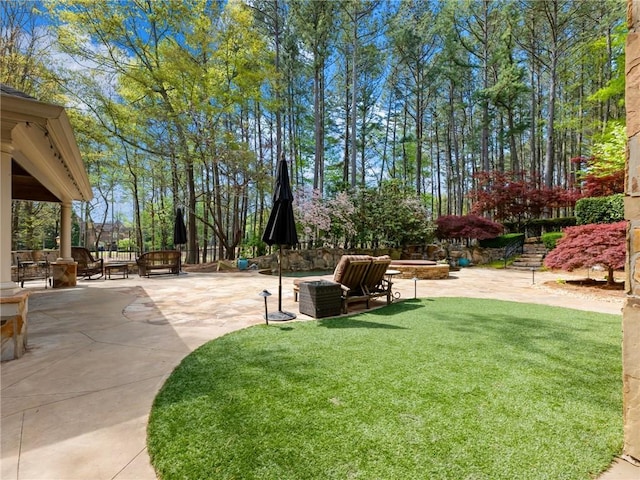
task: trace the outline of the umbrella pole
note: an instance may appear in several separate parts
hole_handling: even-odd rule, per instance
[[[278,269],[279,273],[278,300],[278,311],[271,313],[267,315],[267,320],[280,321],[285,321],[294,319],[297,317],[294,313],[282,311],[282,247],[280,244],[278,257],[279,263]]]
[[[280,243],[279,248],[279,284],[278,305],[278,311],[282,313],[282,246]]]

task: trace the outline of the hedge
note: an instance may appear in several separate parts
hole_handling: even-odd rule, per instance
[[[520,231],[524,229],[534,229],[540,232],[543,231],[560,231],[565,228],[571,226],[575,226],[577,223],[576,217],[560,217],[556,218],[545,218],[531,219],[520,223],[512,222],[505,223],[505,227],[511,231],[516,230]]]
[[[604,197],[589,197],[578,200],[575,207],[575,212],[578,225],[610,223],[615,223],[624,220],[624,194],[615,194]]]
[[[503,248],[519,239],[522,242],[524,242],[525,233],[512,233],[503,235],[490,239],[480,240],[479,245],[484,248]]]

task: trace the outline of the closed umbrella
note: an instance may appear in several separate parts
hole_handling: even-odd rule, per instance
[[[273,205],[262,240],[269,245],[279,244],[279,283],[278,312],[272,313],[268,315],[268,319],[273,320],[288,320],[296,318],[295,314],[282,311],[282,245],[295,245],[298,241],[292,203],[293,197],[290,185],[287,163],[283,158],[278,162],[278,167],[273,198]]]
[[[174,248],[178,249],[181,253],[181,248],[178,248],[178,245],[182,245],[187,243],[187,237],[186,228],[183,217],[182,211],[179,207],[176,212],[176,216],[174,224],[174,234],[173,238]],[[180,272],[181,270],[181,259],[182,255],[180,253]]]

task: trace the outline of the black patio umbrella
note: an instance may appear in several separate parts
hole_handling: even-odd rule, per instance
[[[182,211],[179,207],[176,212],[176,216],[174,224],[174,233],[173,238],[174,248],[179,249],[181,253],[181,248],[177,248],[179,244],[180,245],[187,244],[187,237],[186,228],[183,217]],[[180,259],[180,272],[181,270],[181,257]],[[180,253],[180,257],[182,256]]]
[[[286,160],[281,159],[278,164],[278,168],[275,183],[275,188],[273,196],[273,205],[262,240],[269,245],[279,244],[279,283],[278,312],[272,313],[268,315],[268,320],[288,320],[296,318],[295,314],[282,311],[282,245],[293,245],[299,242],[298,240],[292,206],[293,198],[289,180],[288,169]]]

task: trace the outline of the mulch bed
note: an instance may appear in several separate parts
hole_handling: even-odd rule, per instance
[[[572,292],[579,294],[584,294],[595,297],[608,298],[625,298],[625,291],[624,272],[615,272],[615,284],[608,284],[604,278],[605,273],[603,271],[601,278],[593,278],[594,272],[585,271],[575,271],[571,274],[584,274],[585,278],[568,279],[561,282],[557,281],[549,281],[544,283],[545,287]]]

